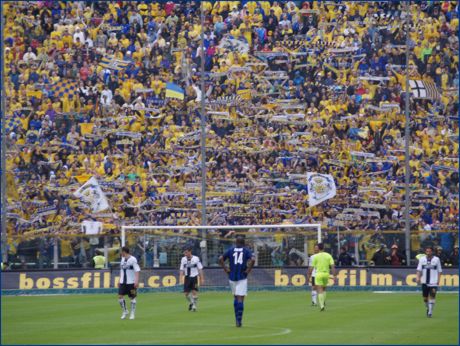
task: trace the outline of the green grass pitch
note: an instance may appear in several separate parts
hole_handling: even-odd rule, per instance
[[[458,295],[439,292],[433,318],[427,318],[420,293],[403,293],[381,294],[370,292],[328,292],[326,311],[310,306],[310,292],[298,292],[257,291],[249,293],[246,301],[242,329],[234,326],[233,299],[229,292],[201,292],[197,312],[189,312],[184,297],[179,293],[139,293],[136,320],[120,320],[121,311],[116,296],[108,294],[49,296],[2,296],[2,344],[430,344],[458,344],[459,328]]]

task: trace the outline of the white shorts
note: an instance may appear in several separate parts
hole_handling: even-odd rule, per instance
[[[247,294],[247,279],[243,279],[245,280],[233,281],[229,280],[230,285],[232,292],[233,295],[236,296],[246,296]]]

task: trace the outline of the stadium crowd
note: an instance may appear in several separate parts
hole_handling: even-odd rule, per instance
[[[303,223],[321,223],[334,250],[337,228],[341,233],[339,244],[349,250],[359,247],[360,260],[370,260],[380,245],[404,247],[404,177],[406,12],[404,2],[234,1],[203,2],[204,28],[200,24],[200,2],[84,2],[33,1],[3,3],[5,56],[4,62],[8,139],[7,145],[9,253],[12,260],[23,251],[32,257],[51,259],[54,235],[79,234],[81,221],[91,219],[103,222],[105,232],[119,233],[120,225],[200,225],[201,158],[200,145],[201,78],[205,79],[206,107],[206,150],[208,225]],[[458,220],[458,5],[456,1],[424,2],[410,5],[409,39],[409,80],[422,80],[437,87],[416,98],[415,91],[410,103],[411,229],[416,232],[410,247],[415,251],[428,242],[442,247],[447,259],[454,250]],[[306,171],[333,175],[338,195],[314,207],[309,207]],[[95,214],[72,194],[94,175],[108,199],[111,209]],[[68,236],[60,239],[60,257],[77,258],[82,244],[87,251],[102,244]],[[180,87],[184,93],[175,98],[167,96],[168,82]],[[204,33],[204,62],[201,61],[201,29]],[[292,250],[286,247],[283,264]],[[202,62],[206,73],[200,74]]]

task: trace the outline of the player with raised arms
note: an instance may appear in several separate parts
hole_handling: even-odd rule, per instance
[[[255,261],[252,253],[249,249],[245,247],[245,241],[243,236],[236,236],[236,244],[230,248],[219,258],[219,262],[223,269],[229,276],[229,282],[234,298],[234,310],[237,327],[242,327],[242,320],[244,308],[244,299],[247,294],[247,277],[254,265]],[[225,261],[229,261],[229,267],[226,266]]]

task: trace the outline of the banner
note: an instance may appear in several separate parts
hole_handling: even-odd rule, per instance
[[[344,48],[329,49],[329,53],[334,54],[343,54],[352,53],[360,49],[357,47],[346,47]]]
[[[368,158],[372,158],[376,156],[375,155],[374,153],[360,152],[355,151],[351,151],[350,154],[352,156],[356,156]]]
[[[81,199],[83,203],[89,206],[92,210],[92,212],[98,212],[110,208],[106,197],[104,193],[97,182],[96,178],[92,177],[74,193],[74,196]]]
[[[220,41],[219,46],[220,50],[224,50],[226,49],[232,51],[236,51],[241,54],[250,52],[249,51],[249,45],[247,42],[237,39],[233,38],[233,36],[226,36]]]
[[[132,138],[136,139],[140,139],[142,136],[142,134],[138,132],[126,131],[119,131],[114,133],[116,134],[114,135],[118,136],[123,137],[123,136]]]
[[[384,107],[383,105],[380,107],[374,106],[370,104],[367,104],[365,107],[365,109],[368,109],[380,112],[392,112],[393,110],[393,108],[396,108],[399,112],[400,110],[399,105],[398,108],[394,107]]]
[[[36,214],[33,214],[31,219],[33,220],[44,216],[52,215],[56,214],[57,210],[57,206],[55,205],[50,205],[52,206],[47,206],[39,208],[38,209],[35,213]]]
[[[380,81],[378,82],[386,81],[390,81],[390,77],[372,76],[360,76],[362,77],[358,77],[358,80],[375,81]]]
[[[458,172],[458,168],[451,166],[436,165],[432,165],[431,168],[433,170],[444,170],[454,172]]]
[[[118,288],[120,270],[58,270],[56,271],[41,271],[13,272],[5,271],[1,273],[2,290],[65,289],[110,288]],[[394,267],[383,268],[371,267],[365,268],[338,268],[336,286],[341,287],[402,287],[419,287],[416,283],[416,268]],[[254,268],[248,278],[248,288],[295,287],[306,286],[307,267],[292,267],[288,268]],[[168,268],[158,268],[156,269],[145,269],[140,271],[140,288],[166,288],[183,287],[179,283],[179,270]],[[206,280],[204,287],[228,287],[228,277],[221,268],[205,268],[204,273]],[[443,268],[440,285],[441,290],[446,287],[451,288],[458,288],[458,268]],[[332,278],[328,285],[334,286]]]
[[[360,207],[362,208],[373,209],[387,209],[387,206],[382,204],[365,203],[361,203]]]
[[[336,186],[333,178],[331,175],[327,175],[309,172],[307,174],[308,193],[309,199],[309,206],[311,207],[321,203],[322,202],[335,196],[336,194]]]
[[[226,106],[236,106],[241,104],[243,100],[239,95],[233,95],[229,96],[221,96],[214,100],[210,100],[206,99],[206,103],[207,105]]]

